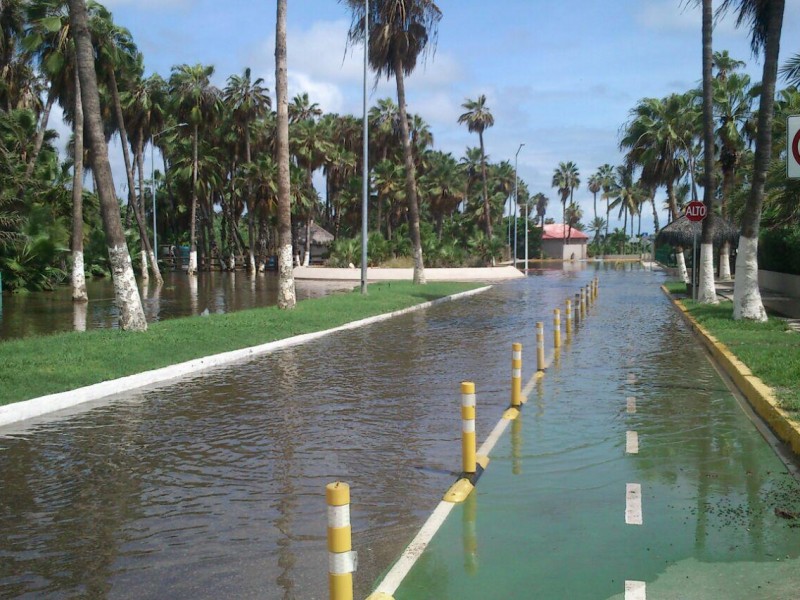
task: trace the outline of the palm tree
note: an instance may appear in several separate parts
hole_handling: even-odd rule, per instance
[[[486,105],[486,96],[482,94],[475,100],[468,99],[462,106],[468,111],[459,116],[458,121],[459,124],[466,124],[470,133],[478,133],[479,137],[479,145],[481,153],[481,169],[483,184],[483,192],[484,224],[487,237],[492,239],[492,227],[487,187],[486,162],[485,148],[484,143],[483,134],[486,129],[494,125],[494,118],[490,111]]]
[[[295,96],[288,107],[289,119],[290,124],[305,121],[314,121],[322,115],[322,111],[317,103],[310,103],[309,93],[305,92]]]
[[[593,195],[593,200],[594,218],[597,219],[597,205],[596,207],[597,194],[602,188],[602,181],[601,176],[599,172],[591,175],[588,181],[587,186],[589,190]]]
[[[545,216],[549,200],[543,193],[539,192],[533,196],[531,200],[535,203],[536,217],[539,222],[541,228],[544,224]]]
[[[276,155],[278,175],[278,204],[277,208],[279,244],[278,263],[279,276],[278,305],[279,309],[293,309],[296,305],[296,298],[293,271],[293,254],[292,249],[290,179],[288,90],[286,30],[287,12],[287,0],[277,0],[275,61],[276,65],[276,85],[277,119],[276,135],[277,141]]]
[[[785,0],[724,0],[721,11],[735,6],[738,10],[737,26],[747,22],[751,28],[751,47],[754,53],[764,51],[764,60],[753,169],[750,192],[744,210],[737,257],[734,290],[734,319],[745,319],[765,321],[767,317],[761,298],[758,282],[758,260],[757,256],[758,238],[767,172],[771,156],[775,90],[777,78],[780,41],[785,4]]]
[[[234,75],[230,76],[226,87],[223,93],[223,99],[231,111],[234,123],[238,132],[242,135],[244,143],[245,162],[248,166],[252,162],[250,138],[250,128],[255,121],[265,115],[271,108],[271,100],[268,94],[269,90],[262,85],[264,81],[261,77],[252,82],[251,75],[251,70],[248,66],[244,71],[242,76]],[[256,273],[255,250],[255,219],[252,198],[245,190],[245,203],[248,214],[248,235],[249,257],[248,267],[252,275]]]
[[[169,83],[171,95],[176,103],[176,109],[179,119],[191,125],[193,163],[192,174],[190,224],[190,250],[188,275],[196,275],[198,266],[197,257],[197,234],[196,229],[198,194],[198,138],[201,126],[207,123],[215,117],[220,107],[219,91],[211,85],[210,79],[215,67],[199,65],[191,66],[184,64],[173,68]]]
[[[567,200],[569,199],[571,204],[574,191],[580,184],[579,172],[577,166],[573,161],[561,162],[558,167],[554,171],[552,179],[552,187],[557,188],[561,197],[562,207],[562,223],[566,224],[566,212]]]
[[[572,202],[566,210],[566,223],[568,226],[567,244],[570,244],[572,228],[578,225],[583,217],[583,211],[578,205]]]
[[[69,0],[70,20],[75,47],[76,61],[79,74],[82,100],[86,124],[86,129],[93,156],[93,167],[98,185],[97,191],[100,198],[102,215],[108,248],[117,305],[120,311],[120,328],[124,330],[145,331],[147,326],[121,222],[104,134],[94,60],[94,53],[88,26],[88,16],[84,0]]]
[[[623,127],[620,148],[627,149],[626,162],[630,165],[637,165],[642,167],[641,180],[648,186],[666,186],[670,211],[672,220],[677,220],[679,215],[675,197],[675,184],[683,177],[687,160],[686,155],[690,151],[694,136],[694,119],[687,109],[687,96],[673,94],[663,100],[652,98],[644,98],[631,112],[631,120]],[[682,279],[688,283],[689,279],[682,248],[676,248],[678,267]]]
[[[601,217],[595,217],[588,227],[589,231],[593,232],[594,236],[593,243],[597,246],[600,233],[607,228],[607,224],[606,220]]]
[[[374,0],[369,7],[369,15],[365,15],[365,6],[361,0],[345,0],[353,12],[353,21],[348,35],[351,42],[362,40],[364,35],[364,18],[370,25],[369,48],[369,62],[377,77],[395,77],[398,100],[398,110],[406,176],[406,191],[412,247],[414,256],[414,283],[425,284],[425,277],[420,232],[420,220],[416,186],[416,174],[407,119],[404,76],[410,75],[414,71],[418,59],[436,39],[436,29],[443,13],[432,0]]]
[[[718,125],[716,132],[719,143],[719,159],[722,175],[721,216],[727,220],[737,171],[746,148],[745,143],[750,134],[749,129],[752,123],[752,103],[754,98],[749,76],[745,74],[732,73],[723,77],[720,71],[714,81],[714,99],[715,121]],[[723,280],[731,280],[730,259],[730,243],[724,242],[720,250],[720,260],[719,277]]]
[[[703,125],[704,186],[704,203],[707,215],[711,216],[713,208],[714,180],[714,153],[713,90],[712,71],[713,63],[712,40],[713,18],[712,0],[702,0],[702,103]],[[714,220],[706,217],[702,224],[700,266],[697,299],[700,303],[714,304],[718,303],[716,295],[714,280],[713,231]],[[697,266],[693,264],[693,272],[696,272]]]
[[[614,167],[607,163],[599,166],[597,173],[602,190],[602,197],[606,202],[606,223],[605,234],[608,238],[608,224],[610,220],[610,204],[612,195],[612,191],[615,181]]]

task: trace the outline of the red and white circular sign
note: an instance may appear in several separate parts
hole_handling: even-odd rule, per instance
[[[686,207],[685,213],[687,217],[690,221],[697,222],[701,221],[705,218],[707,214],[707,210],[705,204],[696,200],[689,203]]]

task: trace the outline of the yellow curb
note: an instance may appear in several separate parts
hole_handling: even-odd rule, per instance
[[[394,600],[393,596],[387,594],[382,592],[376,592],[367,597],[366,600]]]
[[[685,306],[672,296],[665,286],[661,286],[662,290],[679,310],[694,331],[698,333],[701,340],[711,353],[717,363],[728,375],[756,412],[769,426],[780,439],[790,445],[794,453],[800,455],[800,425],[793,422],[788,413],[779,406],[774,391],[759,378],[721,342],[714,337],[692,317]]]

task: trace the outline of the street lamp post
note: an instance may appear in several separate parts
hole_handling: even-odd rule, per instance
[[[514,258],[514,267],[517,268],[517,223],[518,219],[517,215],[518,207],[518,179],[517,175],[518,155],[522,148],[525,144],[521,142],[515,155],[515,164],[514,171],[515,175],[514,196],[514,250],[513,254]],[[527,267],[527,237],[526,239],[526,269]],[[527,234],[527,228],[526,230],[526,236]]]
[[[365,0],[364,31],[363,98],[363,131],[362,204],[362,237],[361,260],[361,285],[360,290],[362,295],[368,294],[367,277],[368,209],[369,186],[368,141],[367,83],[369,32],[369,0]]]
[[[156,188],[154,174],[154,163],[155,141],[158,136],[177,128],[187,126],[189,123],[180,123],[178,124],[167,128],[153,135],[151,141],[151,190],[152,202],[153,224],[153,245],[154,259],[157,263],[158,258],[157,239],[157,227]]]

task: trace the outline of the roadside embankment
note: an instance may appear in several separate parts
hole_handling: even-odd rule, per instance
[[[463,268],[425,268],[425,277],[428,282],[443,282],[447,281],[466,282],[481,282],[502,281],[525,277],[524,273],[511,266],[499,266],[497,267]],[[295,278],[301,280],[360,281],[362,271],[358,268],[338,268],[309,266],[311,267],[295,267],[293,273]],[[413,268],[388,268],[368,267],[367,272],[367,281],[411,281],[413,277]]]
[[[732,302],[722,302],[716,305],[699,304],[687,299],[678,297],[677,293],[684,284],[668,285],[662,288],[709,350],[720,367],[724,370],[762,419],[767,423],[780,439],[790,445],[796,454],[800,454],[800,334],[788,330],[784,321],[772,318],[766,323],[732,320]]]

